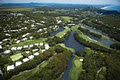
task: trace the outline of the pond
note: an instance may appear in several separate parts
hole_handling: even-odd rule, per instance
[[[59,29],[57,31],[50,33],[50,37],[54,36],[58,33],[64,30],[64,28],[63,27],[59,27]]]

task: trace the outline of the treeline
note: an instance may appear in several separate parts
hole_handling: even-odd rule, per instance
[[[114,52],[113,50],[106,48],[94,43],[87,41],[84,39],[78,36],[80,35],[78,33],[74,33],[74,36],[77,41],[82,44],[86,46],[87,47],[89,47],[94,50],[98,51],[111,53]]]
[[[105,58],[106,57],[102,56],[104,55],[99,52],[94,51],[90,50],[87,51],[85,51],[84,54],[82,53],[84,52],[78,51],[77,54],[78,56],[83,57],[84,57],[83,66],[82,64],[83,69],[84,70],[80,73],[79,78],[78,80],[106,80],[105,76],[106,78],[106,69],[105,65],[106,67]],[[81,56],[83,55],[84,55],[85,56]],[[80,55],[78,55],[79,53]],[[103,77],[100,77],[101,76]]]
[[[86,48],[85,51],[86,52],[78,51],[76,55],[82,57],[84,57],[83,63],[82,68],[83,66],[83,71],[81,72],[79,76],[79,80],[120,80],[120,75],[119,77],[120,71],[120,66],[119,68],[120,64],[120,60],[119,55],[120,57],[120,52],[114,52],[114,54],[102,53],[98,51],[93,50],[89,48]]]
[[[89,25],[88,26],[92,27],[102,31],[109,35],[110,37],[116,39],[117,41],[120,41],[120,37],[119,36],[120,36],[119,32],[120,33],[120,31],[118,30],[119,27],[116,26],[114,27],[114,26],[109,26],[109,24],[106,25],[106,24],[102,24],[97,21],[91,20],[89,23],[88,21],[83,21],[83,24]],[[116,24],[116,21],[114,21],[112,19],[107,19],[107,22],[112,22],[112,24],[114,24],[115,25]],[[112,21],[111,20],[112,20]],[[118,20],[117,21],[118,21]],[[114,23],[113,23],[114,22]]]
[[[40,80],[38,79],[43,80],[57,80],[66,69],[69,61],[73,53],[70,51],[66,49],[61,48],[63,47],[57,46],[55,47],[57,52],[60,51],[59,53],[54,56],[53,57],[51,61],[43,68],[41,69],[43,70],[40,70],[33,76],[26,80]],[[62,50],[59,50],[60,49]]]
[[[102,38],[103,37],[99,34],[94,33],[87,29],[86,29],[79,27],[78,29],[87,35],[91,35],[98,38]]]
[[[39,64],[43,62],[43,61],[48,59],[49,58],[55,54],[53,53],[55,53],[53,48],[50,48],[50,49],[42,54],[41,54],[38,56],[37,56],[33,59],[27,62],[26,62],[19,66],[15,68],[15,69],[8,72],[5,72],[1,78],[0,76],[0,80],[6,80],[10,79],[13,75],[16,75],[21,72],[27,70],[34,68]]]
[[[120,43],[117,42],[112,44],[111,43],[110,47],[117,50],[120,50]]]

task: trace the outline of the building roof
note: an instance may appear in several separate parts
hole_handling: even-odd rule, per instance
[[[31,51],[35,52],[39,50],[38,49],[34,49]]]
[[[36,56],[40,54],[37,52],[33,54]]]
[[[40,46],[43,46],[43,43],[40,43]]]
[[[9,71],[15,68],[14,65],[8,65],[7,67],[7,71]]]
[[[81,63],[83,60],[84,59],[80,59]]]
[[[23,61],[24,62],[30,61],[29,60],[28,58],[24,58]]]
[[[39,43],[35,43],[36,46],[39,46]]]
[[[23,48],[28,48],[28,45],[24,45]]]
[[[26,54],[27,52],[27,54],[31,52],[29,51],[25,51]]]
[[[17,48],[18,47],[12,47],[11,50],[15,51]]]
[[[8,50],[7,50],[3,53],[8,54],[12,51]]]
[[[0,49],[2,49],[2,46],[0,44]]]
[[[17,50],[21,50],[22,48],[23,47],[18,47]]]
[[[29,45],[30,48],[34,47],[33,46],[33,44]]]
[[[22,62],[21,61],[17,61],[15,64],[15,66],[18,66],[22,64]]]
[[[28,56],[29,59],[33,59],[34,57],[34,55],[32,55]]]

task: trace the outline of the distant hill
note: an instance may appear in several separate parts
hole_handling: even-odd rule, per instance
[[[104,7],[106,5],[97,5],[83,4],[69,4],[55,3],[36,3],[30,2],[32,3],[10,3],[2,4],[2,6],[9,7],[27,7],[40,6],[45,6],[58,7],[67,7],[71,8],[72,7],[76,8],[83,7],[87,7],[92,6],[98,8]]]

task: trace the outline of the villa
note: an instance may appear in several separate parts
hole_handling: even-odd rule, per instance
[[[7,71],[13,70],[15,68],[14,65],[11,65],[7,66]]]
[[[40,46],[43,46],[43,43],[40,43]]]
[[[24,58],[23,61],[24,62],[30,61],[29,60],[28,58]]]
[[[32,55],[28,56],[29,59],[33,59],[34,57],[34,55]]]
[[[0,49],[2,49],[2,46],[0,44]]]
[[[17,47],[12,47],[11,50],[13,51],[17,50]]]
[[[21,61],[17,61],[15,64],[15,66],[18,66],[22,64],[22,62]]]
[[[22,48],[23,47],[18,47],[17,50],[21,50]]]
[[[37,52],[33,54],[35,55],[33,56],[38,56],[40,54]]]
[[[8,50],[7,50],[3,53],[8,54],[12,51]]]

